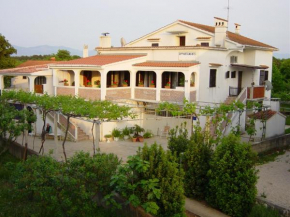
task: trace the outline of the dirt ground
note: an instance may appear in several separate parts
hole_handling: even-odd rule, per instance
[[[257,184],[258,192],[258,196],[264,196],[266,200],[267,200],[273,203],[290,209],[290,149],[283,154],[277,157],[275,161],[263,165],[257,166],[259,179]]]

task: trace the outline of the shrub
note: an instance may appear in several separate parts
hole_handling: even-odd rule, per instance
[[[244,143],[241,142],[239,137],[230,134],[229,136],[223,138],[220,145],[217,148],[213,156],[213,158],[210,164],[211,168],[208,174],[210,179],[207,200],[212,206],[218,208],[227,214],[235,217],[246,216],[250,211],[254,203],[257,192],[256,187],[257,177],[255,167],[256,154],[252,150],[250,144]]]
[[[115,137],[120,137],[121,135],[121,131],[119,129],[115,128],[112,130],[112,136]]]
[[[184,173],[177,163],[177,158],[168,151],[165,152],[161,146],[155,143],[149,147],[146,144],[137,154],[141,159],[147,161],[149,164],[149,168],[144,173],[140,174],[140,179],[150,180],[155,178],[159,180],[159,185],[161,194],[160,199],[156,199],[155,201],[159,208],[158,212],[156,216],[163,217],[173,216],[178,217],[185,216],[184,209],[185,200],[184,195],[183,183],[183,179]]]
[[[176,153],[177,157],[179,157],[181,153],[185,152],[187,148],[190,141],[188,138],[188,132],[185,127],[186,127],[186,121],[185,124],[181,124],[181,125],[179,128],[177,125],[175,129],[171,129],[169,133],[168,147],[171,152],[172,153]]]
[[[143,136],[145,138],[151,138],[153,136],[151,132],[147,131],[146,131]]]
[[[211,143],[206,140],[204,136],[201,132],[200,128],[196,128],[193,135],[190,140],[187,150],[186,150],[182,159],[182,162],[185,173],[185,192],[186,196],[195,198],[200,199],[205,199],[206,192],[208,185],[209,180],[207,174],[210,168],[209,163],[211,159],[213,151],[212,150]]]

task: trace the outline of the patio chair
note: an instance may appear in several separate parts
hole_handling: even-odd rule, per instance
[[[168,134],[169,134],[170,126],[166,125],[165,127],[164,125],[164,130],[162,131],[161,129],[160,134],[161,139],[163,137],[167,138]]]

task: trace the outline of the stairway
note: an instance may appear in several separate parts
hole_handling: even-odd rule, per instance
[[[89,140],[89,137],[79,126],[77,127],[78,135],[77,141],[80,141]]]
[[[227,98],[224,102],[224,104],[228,105],[232,103],[236,100],[237,97],[230,96],[228,97]]]

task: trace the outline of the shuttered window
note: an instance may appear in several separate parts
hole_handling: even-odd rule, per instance
[[[210,69],[210,76],[209,83],[209,87],[216,87],[216,71],[218,70],[214,69]]]

